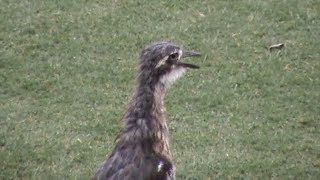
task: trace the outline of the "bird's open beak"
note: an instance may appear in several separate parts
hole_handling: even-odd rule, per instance
[[[201,54],[197,52],[187,51],[183,51],[181,58],[191,57],[196,56],[201,56]]]
[[[201,54],[197,52],[187,51],[183,51],[180,59],[186,58],[189,57],[197,57],[201,56]],[[179,64],[185,67],[189,68],[198,69],[199,67],[199,66],[191,64],[179,62]]]

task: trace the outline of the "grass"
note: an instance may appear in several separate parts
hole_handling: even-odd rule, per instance
[[[200,70],[189,72],[171,88],[166,97],[167,117],[171,134],[171,146],[176,167],[176,179],[318,179],[320,175],[320,40],[320,2],[316,0],[285,0],[199,1],[183,0],[165,1],[148,0],[104,1],[71,0],[63,1],[33,1],[1,0],[0,5],[0,116],[1,122],[0,137],[0,179],[89,179],[98,166],[112,150],[115,138],[119,130],[119,120],[123,114],[133,89],[136,60],[139,52],[145,45],[157,40],[170,40],[188,49],[202,52],[203,57],[196,63],[201,66]],[[279,51],[268,52],[266,46],[280,42],[285,43],[285,48]]]

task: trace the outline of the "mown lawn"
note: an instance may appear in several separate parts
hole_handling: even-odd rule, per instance
[[[0,0],[0,7],[0,146],[0,179],[89,179],[99,165],[111,151],[120,126],[119,120],[122,116],[133,89],[137,58],[140,50],[152,41],[170,40],[188,49],[199,51],[204,55],[196,60],[201,69],[189,72],[172,87],[166,96],[167,117],[171,134],[171,146],[176,167],[176,179],[319,179],[320,175],[320,6],[319,0],[243,0],[239,1],[225,0],[206,0],[202,1],[180,0],[167,1],[151,0],[112,0],[106,1],[68,0],[64,1],[34,0]],[[266,47],[278,43],[285,43],[285,48],[270,52]]]

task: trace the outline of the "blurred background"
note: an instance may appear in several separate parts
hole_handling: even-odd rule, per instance
[[[190,60],[202,68],[190,72],[171,87],[166,96],[167,119],[171,135],[171,147],[176,168],[176,179],[318,179],[320,175],[320,33],[320,0],[238,0],[174,0],[170,1],[148,0],[67,0],[63,1],[55,0],[0,0],[0,126],[0,179],[89,179],[113,148],[115,139],[120,127],[120,120],[132,95],[139,51],[152,42],[162,40],[172,41],[186,49],[202,52],[202,58]],[[284,43],[283,49],[269,50],[270,45]]]

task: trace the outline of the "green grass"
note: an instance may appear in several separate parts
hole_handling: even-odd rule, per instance
[[[133,89],[138,52],[148,43],[163,39],[170,40],[188,49],[202,52],[203,56],[197,63],[202,69],[189,72],[171,88],[166,97],[167,117],[171,134],[171,146],[176,167],[177,179],[318,179],[320,175],[320,23],[320,0],[268,0],[248,0],[234,1],[230,0],[194,1],[188,0],[160,1],[156,0],[94,1],[81,0],[53,1],[32,1],[0,0],[0,11],[0,138],[0,179],[89,179],[98,166],[112,150],[115,138],[120,129],[119,120],[123,114]],[[280,51],[269,52],[265,46],[282,42],[287,46]]]

